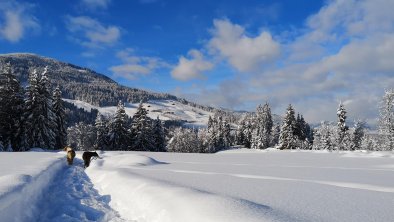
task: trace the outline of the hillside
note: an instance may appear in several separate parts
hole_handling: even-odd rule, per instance
[[[15,73],[23,85],[27,85],[29,73],[33,70],[43,71],[45,67],[48,67],[48,74],[52,87],[59,86],[62,92],[62,97],[68,102],[82,108],[91,107],[108,116],[114,113],[119,100],[125,101],[127,110],[130,117],[135,111],[131,111],[141,100],[148,106],[152,106],[150,110],[150,117],[155,118],[159,115],[161,120],[173,120],[182,121],[192,126],[201,126],[206,125],[209,115],[213,115],[217,112],[224,113],[234,124],[245,112],[237,112],[225,109],[215,108],[194,103],[167,93],[157,93],[129,87],[123,86],[106,76],[92,70],[38,55],[26,53],[15,53],[13,54],[0,54],[0,67],[9,62],[13,68]],[[280,122],[281,116],[274,115],[274,122]],[[90,108],[85,110],[90,112]]]
[[[64,98],[84,101],[97,106],[105,106],[116,105],[119,100],[127,102],[138,102],[142,100],[159,99],[164,99],[181,100],[174,96],[167,94],[150,92],[138,89],[123,86],[106,76],[89,69],[58,61],[54,59],[48,58],[33,54],[4,54],[0,56],[0,66],[2,66],[9,61],[21,83],[26,84],[28,79],[29,71],[35,69],[42,71],[47,65],[49,69],[48,75],[53,86],[59,86],[62,92]]]
[[[153,119],[156,119],[158,116],[162,121],[175,120],[180,122],[178,123],[183,123],[184,126],[197,127],[205,127],[208,121],[209,116],[213,116],[214,113],[198,108],[193,107],[186,105],[174,100],[149,100],[142,105],[148,110],[148,116]],[[113,106],[98,107],[82,101],[76,100],[65,99],[65,101],[85,110],[85,111],[90,112],[93,110],[98,110],[99,113],[107,117],[109,117],[115,114],[117,107]],[[125,111],[128,116],[132,117],[136,113],[139,103],[125,103]]]

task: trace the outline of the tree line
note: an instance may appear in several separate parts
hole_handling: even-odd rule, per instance
[[[165,151],[178,152],[191,152],[212,153],[235,145],[239,145],[253,149],[265,149],[272,146],[281,149],[349,150],[367,149],[372,150],[393,150],[394,144],[394,89],[386,90],[380,105],[379,130],[379,136],[374,136],[366,131],[365,122],[357,120],[352,128],[346,124],[347,114],[344,104],[340,103],[337,112],[337,123],[322,122],[318,127],[311,127],[300,113],[295,116],[295,111],[290,103],[281,122],[274,122],[269,104],[259,105],[254,113],[248,113],[239,118],[226,112],[215,112],[213,116],[209,116],[207,128],[184,128],[180,122],[170,123],[164,123],[158,118],[154,120],[148,117],[148,112],[141,102],[135,114],[131,117],[127,116],[123,101],[118,101],[117,111],[113,116],[104,117],[95,110],[89,113],[62,101],[62,93],[57,86],[52,92],[48,77],[50,70],[46,68],[41,72],[34,70],[29,74],[28,85],[24,89],[20,84],[9,62],[1,69],[0,82],[0,150],[17,151],[24,151],[33,147],[38,147],[46,149],[60,149],[69,144],[78,150],[90,150],[94,149],[111,150]]]

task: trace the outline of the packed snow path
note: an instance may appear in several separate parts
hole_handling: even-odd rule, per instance
[[[123,221],[119,216],[117,212],[112,209],[108,204],[111,200],[110,196],[108,195],[101,196],[93,186],[93,185],[89,178],[84,171],[82,160],[75,159],[74,165],[64,167],[55,177],[47,189],[45,189],[42,200],[38,204],[40,206],[41,211],[36,221],[44,222],[65,221],[69,222],[73,221],[77,222],[82,221]]]

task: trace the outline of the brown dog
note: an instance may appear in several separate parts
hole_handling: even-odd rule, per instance
[[[98,152],[91,152],[87,151],[83,153],[82,157],[84,161],[84,168],[85,168],[89,167],[91,160],[92,156],[94,158],[100,158],[98,154],[96,153]]]
[[[67,159],[68,165],[72,165],[73,163],[73,159],[75,158],[76,154],[74,150],[70,147],[66,146],[64,149],[65,152],[66,150],[67,154]]]

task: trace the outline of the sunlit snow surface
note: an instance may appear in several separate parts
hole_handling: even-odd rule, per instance
[[[279,151],[273,149],[266,151],[239,149],[210,154],[153,153],[143,152],[99,152],[102,159],[95,160],[85,172],[79,159],[74,166],[67,166],[63,152],[57,153],[0,153],[0,218],[18,218],[12,221],[85,221],[155,221],[159,222],[198,221],[394,221],[394,152],[343,152]],[[81,152],[76,157],[80,158]]]
[[[170,100],[154,100],[143,103],[144,108],[148,110],[148,116],[153,119],[155,119],[158,117],[162,120],[181,120],[186,121],[186,125],[198,127],[203,127],[207,125],[208,119],[210,115],[213,116],[213,113],[204,110],[180,103],[181,102]],[[98,107],[82,101],[78,100],[63,99],[66,101],[73,104],[79,108],[82,108],[86,111],[90,112],[92,108],[98,110],[102,115],[107,116],[111,116],[115,114],[117,107],[115,106]],[[125,111],[128,116],[132,117],[136,113],[139,103],[125,103]]]

